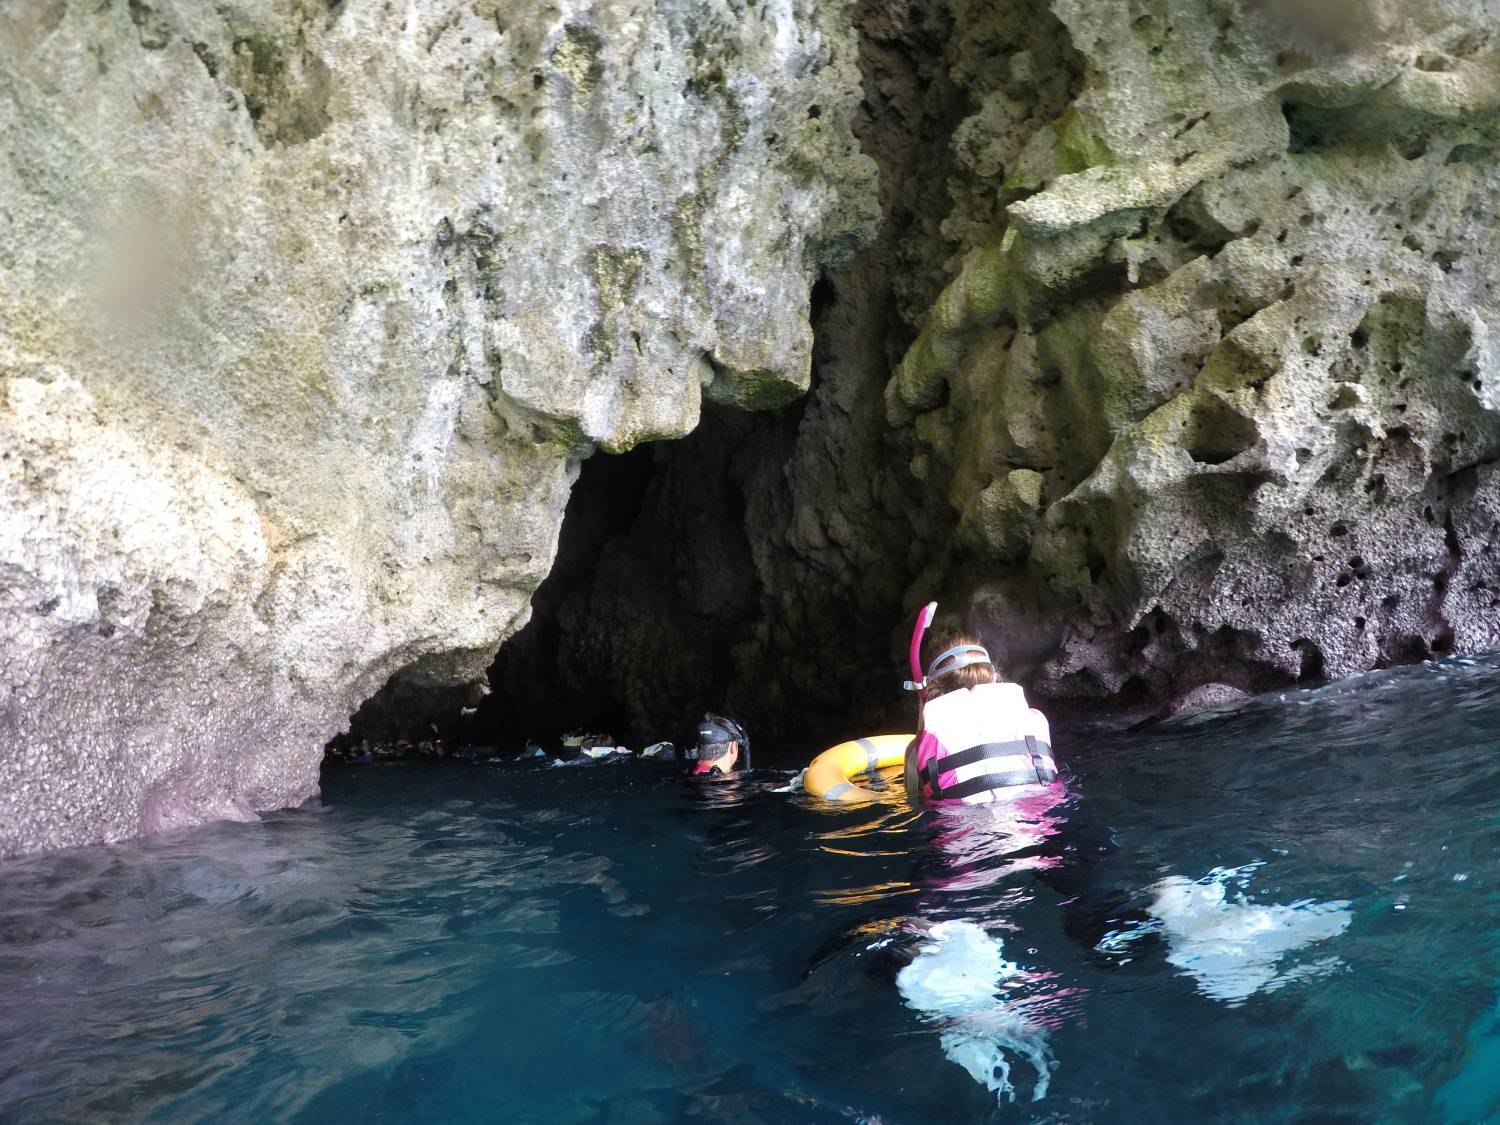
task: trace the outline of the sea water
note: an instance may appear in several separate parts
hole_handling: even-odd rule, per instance
[[[1500,1118],[1500,897],[1500,662],[1449,660],[1105,736],[1059,738],[1066,791],[1009,813],[919,814],[893,799],[865,807],[830,807],[784,788],[787,775],[770,769],[732,783],[700,784],[648,763],[378,765],[327,771],[322,801],[301,809],[130,844],[76,850],[0,865],[0,1119],[101,1121],[790,1122],[1480,1121]]]

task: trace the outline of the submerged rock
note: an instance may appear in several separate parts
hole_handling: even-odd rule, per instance
[[[590,4],[282,2],[218,7],[173,0],[83,6],[21,0],[0,11],[0,654],[0,855],[101,840],[297,802],[316,792],[320,749],[359,703],[396,671],[429,683],[459,683],[480,675],[550,566],[569,486],[584,455],[690,432],[705,398],[753,408],[784,402],[809,384],[809,280],[868,236],[875,217],[873,168],[848,129],[859,94],[846,4],[805,0]]]

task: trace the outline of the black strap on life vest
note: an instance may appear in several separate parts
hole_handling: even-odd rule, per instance
[[[1048,784],[1057,778],[1057,770],[1048,745],[1028,735],[1024,740],[982,744],[957,753],[934,759],[922,767],[920,774],[932,800],[957,800],[991,790],[1022,785]],[[985,773],[947,787],[939,786],[938,779],[941,775],[982,761],[1020,755],[1030,757],[1029,767],[998,773]]]

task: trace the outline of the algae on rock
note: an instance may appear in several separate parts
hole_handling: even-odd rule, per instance
[[[1089,76],[1062,119],[1036,135],[1023,163],[1049,171],[1017,177],[997,233],[973,239],[962,269],[933,306],[887,389],[888,410],[935,503],[948,506],[958,530],[941,574],[1015,670],[1048,696],[1114,707],[1165,702],[1212,681],[1252,690],[1303,677],[1338,676],[1392,661],[1500,645],[1500,595],[1490,537],[1500,513],[1493,463],[1500,452],[1489,325],[1500,317],[1496,286],[1500,49],[1485,5],[1363,6],[1331,24],[1320,7],[1055,2],[1054,7]],[[1041,473],[1040,507],[998,503],[997,487],[1020,470]],[[964,143],[988,121],[982,108]]]

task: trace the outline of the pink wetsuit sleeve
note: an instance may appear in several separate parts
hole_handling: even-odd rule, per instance
[[[942,754],[942,745],[932,733],[924,731],[918,734],[916,745],[916,768],[919,778],[921,771],[928,763]],[[922,788],[926,790],[925,784]]]

